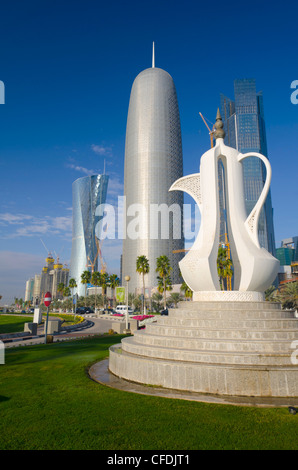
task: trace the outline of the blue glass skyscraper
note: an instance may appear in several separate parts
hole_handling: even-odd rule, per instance
[[[77,290],[78,295],[84,295],[85,288],[81,283],[81,274],[88,269],[89,260],[93,263],[97,255],[96,236],[101,235],[97,225],[100,221],[100,217],[96,215],[96,208],[101,204],[105,204],[109,177],[106,175],[93,175],[80,178],[75,181],[72,186],[73,198],[73,224],[72,245],[71,260],[70,277],[75,279],[78,287]],[[94,265],[94,271],[98,271],[98,257]]]
[[[257,93],[255,79],[239,79],[234,81],[234,91],[235,99],[233,100],[221,94],[220,98],[221,102],[221,113],[226,134],[225,141],[226,145],[236,148],[242,153],[256,152],[265,155],[268,159],[262,92]],[[266,173],[264,165],[258,158],[252,157],[246,159],[243,163],[245,201],[248,216],[258,200],[264,185],[266,177]],[[275,253],[275,240],[273,220],[273,213],[271,197],[270,190],[262,210],[259,222],[259,237],[260,245],[274,255]]]

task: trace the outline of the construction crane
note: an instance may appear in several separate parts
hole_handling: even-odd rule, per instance
[[[40,240],[42,243],[48,255],[49,253],[50,255],[50,252],[48,248],[46,246],[42,239],[40,237]]]
[[[205,118],[204,117],[200,111],[199,113],[207,128],[209,132],[211,144],[211,148],[215,147],[214,146],[214,136],[213,138],[214,132],[214,124],[212,124],[212,131],[210,128],[207,123]]]
[[[101,246],[102,242],[100,243],[98,242],[99,253],[99,257],[101,265],[101,273],[105,273],[106,272],[106,268],[107,266],[103,258],[102,253]]]
[[[89,256],[87,256],[89,263],[86,264],[86,267],[91,267],[91,271],[92,275],[94,273],[94,269],[97,259],[98,258],[99,258],[101,265],[101,273],[105,273],[106,271],[106,264],[103,259],[101,248],[99,240],[95,236],[95,240],[97,248],[97,252],[93,262],[91,260]]]

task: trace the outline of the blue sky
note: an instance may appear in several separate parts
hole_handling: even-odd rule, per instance
[[[103,171],[104,161],[110,178],[108,202],[113,203],[122,193],[126,120],[131,86],[138,73],[151,66],[152,41],[155,41],[156,65],[170,73],[176,84],[181,120],[185,175],[198,171],[200,156],[210,147],[209,134],[198,112],[214,122],[221,92],[233,98],[233,81],[237,78],[255,78],[258,91],[263,90],[269,159],[273,172],[271,189],[273,202],[276,245],[281,239],[298,234],[297,209],[297,165],[298,106],[291,103],[291,82],[298,79],[296,37],[298,4],[290,1],[211,2],[177,1],[83,1],[20,1],[10,0],[1,4],[0,53],[0,79],[5,85],[5,105],[0,105],[0,291],[5,302],[24,295],[25,281],[31,276],[41,271],[46,253],[40,238],[50,250],[59,254],[64,262],[70,262],[71,232],[72,181],[82,176]],[[118,272],[121,243],[106,242],[103,248],[109,271]]]

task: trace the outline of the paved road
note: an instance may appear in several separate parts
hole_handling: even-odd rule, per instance
[[[67,332],[62,332],[53,336],[54,342],[61,341],[74,338],[80,338],[106,333],[112,328],[112,322],[121,321],[109,316],[102,316],[98,318],[86,318],[86,320],[89,320],[89,326],[80,328],[80,325],[75,331]],[[44,335],[44,326],[40,326],[38,329],[38,335],[42,335],[39,337],[28,337],[27,339],[21,338],[19,340],[11,342],[5,342],[5,348],[8,348],[22,346],[36,344],[43,344],[45,340]]]

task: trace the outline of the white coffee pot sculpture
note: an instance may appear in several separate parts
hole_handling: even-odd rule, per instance
[[[267,158],[258,153],[241,154],[236,150],[224,144],[224,133],[222,120],[218,110],[215,127],[216,145],[204,154],[201,158],[200,173],[194,174],[180,178],[171,186],[170,191],[177,190],[185,191],[196,201],[201,213],[201,223],[198,235],[192,247],[179,264],[182,276],[187,284],[194,292],[207,291],[221,291],[217,269],[217,261],[220,231],[220,216],[218,182],[218,160],[222,159],[225,175],[225,191],[227,224],[234,274],[234,291],[263,293],[272,283],[277,275],[279,267],[279,261],[266,250],[260,246],[258,238],[258,223],[261,210],[265,202],[269,190],[271,179],[271,167]],[[266,169],[266,180],[258,201],[248,217],[246,212],[244,194],[242,161],[246,158],[254,156],[262,160]]]

